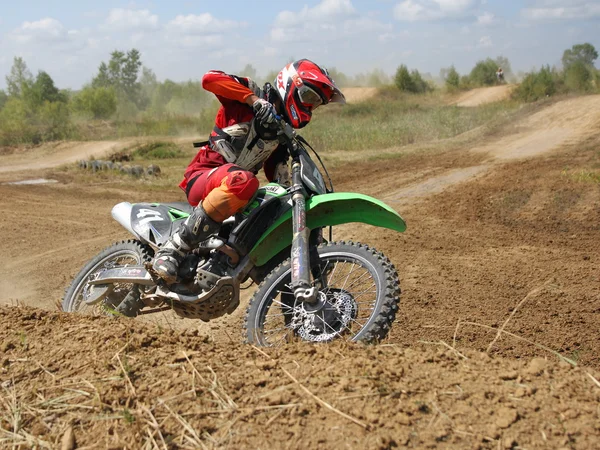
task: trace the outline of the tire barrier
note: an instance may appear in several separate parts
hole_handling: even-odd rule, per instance
[[[161,170],[158,165],[152,164],[145,168],[140,165],[135,165],[123,164],[120,162],[115,162],[108,160],[80,160],[77,164],[80,169],[92,171],[94,173],[104,171],[114,171],[130,175],[139,178],[143,176],[150,176],[157,177],[161,175]]]

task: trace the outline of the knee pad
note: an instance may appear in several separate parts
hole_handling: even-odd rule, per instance
[[[257,190],[259,186],[259,181],[251,172],[240,170],[230,171],[222,180],[221,184],[207,195],[202,204],[206,212],[212,219],[220,222],[231,216],[246,206]]]

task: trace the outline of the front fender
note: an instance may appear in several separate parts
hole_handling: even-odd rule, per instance
[[[328,194],[317,195],[307,200],[307,227],[311,229],[354,222],[360,222],[401,232],[406,231],[406,225],[404,220],[397,212],[381,201],[363,194],[351,193],[332,193]],[[292,238],[292,211],[291,209],[284,214],[265,232],[249,253],[250,260],[257,266],[261,266],[282,250],[291,244]]]

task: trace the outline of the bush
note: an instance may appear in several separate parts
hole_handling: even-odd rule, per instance
[[[145,144],[135,150],[133,154],[134,158],[149,159],[169,159],[181,157],[185,155],[179,146],[172,142],[153,142],[151,143]]]
[[[569,91],[582,92],[588,91],[592,89],[593,69],[583,61],[576,61],[571,63],[565,71],[565,85]]]
[[[0,110],[2,109],[8,100],[8,96],[5,91],[1,90],[0,91]]]
[[[406,92],[414,92],[414,86],[413,81],[408,69],[406,65],[402,65],[398,67],[395,76],[395,84],[397,88],[401,91]]]
[[[445,82],[447,90],[450,91],[455,91],[459,89],[460,85],[460,76],[458,72],[456,70],[454,66],[451,66],[445,78]]]
[[[36,122],[37,132],[41,141],[48,141],[52,140],[65,139],[71,136],[72,132],[72,128],[70,120],[70,112],[66,103],[60,102],[53,102],[45,101],[39,109]]]
[[[109,119],[114,115],[117,109],[117,100],[115,91],[111,88],[86,86],[84,89],[74,96],[72,106],[73,110],[87,118],[96,119]]]
[[[473,86],[491,86],[496,84],[496,72],[498,67],[496,61],[489,58],[484,61],[479,61],[472,70],[469,76],[470,82]]]
[[[420,73],[416,70],[409,72],[407,67],[405,65],[401,65],[397,70],[395,77],[395,85],[400,91],[412,93],[425,93],[433,90],[433,87],[428,82],[424,80]]]
[[[5,104],[2,110],[0,110],[0,144],[5,145],[14,145],[23,143],[38,142],[40,137],[36,136],[35,130],[28,120],[27,110],[25,102],[19,98],[15,97],[10,97]]]
[[[538,100],[547,96],[551,96],[557,92],[560,84],[560,79],[557,73],[551,70],[549,66],[542,66],[539,72],[534,72],[527,74],[520,84],[513,93],[514,97],[523,101],[530,102]]]

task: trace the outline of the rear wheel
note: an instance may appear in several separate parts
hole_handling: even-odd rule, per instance
[[[138,241],[128,240],[113,245],[105,249],[89,261],[80,271],[66,290],[62,303],[63,310],[67,312],[75,312],[93,315],[100,315],[115,309],[133,289],[137,289],[137,285],[130,283],[119,283],[109,287],[112,291],[104,300],[93,304],[87,303],[99,295],[97,289],[106,289],[107,287],[89,285],[89,282],[98,278],[103,271],[117,267],[140,265],[151,260],[152,250],[147,246]]]
[[[319,275],[313,284],[319,289],[317,305],[307,305],[295,300],[291,287],[291,265],[289,259],[272,271],[260,285],[249,305],[246,321],[246,338],[249,343],[265,346],[277,346],[293,340],[313,342],[327,342],[337,339],[368,342],[379,341],[387,335],[398,308],[400,290],[396,270],[387,257],[373,249],[361,244],[339,242],[319,247],[320,266],[312,272]]]

